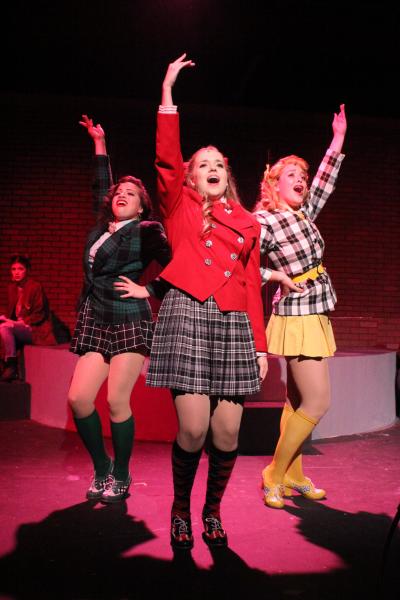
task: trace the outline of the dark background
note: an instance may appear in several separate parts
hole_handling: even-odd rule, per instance
[[[9,256],[20,251],[31,256],[35,277],[43,283],[56,316],[72,331],[76,321],[76,302],[82,283],[82,251],[87,233],[93,226],[94,217],[91,210],[92,142],[78,123],[81,113],[87,113],[104,126],[115,178],[132,172],[142,178],[154,201],[156,197],[154,160],[155,116],[162,80],[168,63],[186,50],[197,66],[181,74],[173,94],[181,113],[183,157],[187,158],[202,145],[216,144],[229,158],[244,206],[253,209],[265,164],[292,153],[306,158],[314,174],[332,135],[332,114],[344,101],[349,124],[338,188],[317,222],[326,243],[326,263],[340,300],[332,317],[338,348],[398,347],[400,336],[399,238],[400,222],[400,174],[399,7],[382,2],[329,2],[310,0],[252,2],[188,0],[35,1],[12,0],[0,10],[2,57],[0,81],[0,124],[2,157],[0,161],[0,307],[4,306]]]
[[[332,112],[344,101],[350,114],[400,117],[400,96],[397,90],[399,71],[399,5],[373,1],[357,2],[329,2],[313,0],[261,1],[176,0],[48,1],[26,2],[16,0],[2,9],[3,39],[6,45],[0,91],[7,92],[68,94],[82,96],[136,98],[158,103],[160,84],[167,64],[185,51],[196,63],[196,72],[188,73],[178,81],[175,98],[178,102]]]

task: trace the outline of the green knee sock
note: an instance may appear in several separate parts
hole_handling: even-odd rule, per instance
[[[101,476],[106,474],[110,463],[110,459],[105,450],[102,432],[102,428],[99,416],[96,410],[92,414],[87,417],[81,418],[74,417],[74,421],[79,435],[82,440],[92,459],[95,471],[97,476]]]
[[[134,438],[134,419],[132,415],[125,421],[120,423],[112,422],[111,420],[111,429],[113,448],[114,448],[115,462],[113,474],[115,479],[125,481],[129,474],[129,463],[132,451]]]

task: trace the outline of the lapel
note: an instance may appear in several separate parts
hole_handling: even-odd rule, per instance
[[[104,226],[97,226],[89,233],[86,244],[86,248],[89,249],[95,242],[106,230]]]
[[[105,231],[105,230],[104,226],[97,226],[90,232],[86,241],[86,243],[84,255],[84,264],[87,265],[89,264],[89,252],[91,247],[97,240]],[[88,274],[90,273],[91,274],[92,269],[88,268]]]
[[[236,204],[232,204],[232,211],[230,214],[226,212],[221,204],[219,204],[213,208],[213,216],[216,221],[221,223],[225,226],[235,230],[240,233],[245,229],[255,226],[253,220],[245,211],[241,206]]]
[[[134,234],[138,234],[139,230],[139,221],[137,220],[129,223],[110,236],[100,247],[97,252],[95,258],[93,265],[93,271],[96,272],[116,253],[125,239],[132,238]],[[102,231],[100,233],[96,239],[101,235]],[[93,244],[95,240],[91,242]]]

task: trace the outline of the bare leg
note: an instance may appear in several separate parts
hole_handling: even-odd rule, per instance
[[[286,471],[284,478],[285,492],[285,496],[292,496],[292,491],[296,490],[308,498],[314,500],[319,500],[326,497],[326,493],[324,489],[316,488],[311,480],[305,476],[303,469],[302,450],[303,443],[295,453]],[[282,413],[281,422],[281,435],[284,430],[287,421],[293,413],[301,404],[301,399],[295,382],[293,378],[291,369],[288,367],[288,399]]]
[[[127,352],[113,357],[110,362],[110,369],[108,379],[108,391],[107,400],[109,405],[111,421],[116,423],[126,421],[132,414],[130,404],[131,392],[140,374],[144,361],[144,356],[140,354],[131,352]]]
[[[95,407],[95,401],[97,394],[109,371],[109,365],[100,353],[89,352],[79,358],[73,376],[69,391],[68,400],[74,415],[74,418],[78,433],[90,455],[92,459],[95,472],[95,476],[87,493],[87,497],[95,499],[100,498],[105,488],[108,476],[112,468],[112,462],[105,449],[101,423]]]
[[[266,504],[279,508],[283,506],[282,496],[283,492],[283,480],[289,466],[299,452],[303,443],[323,415],[329,408],[330,398],[329,375],[327,362],[323,359],[315,359],[304,357],[294,357],[288,360],[289,368],[301,400],[300,405],[287,419],[276,448],[272,462],[263,472],[264,487],[266,491],[265,498]]]
[[[300,408],[303,412],[314,420],[319,421],[327,411],[330,405],[330,385],[328,365],[327,360],[323,358],[319,359],[304,357],[293,357],[287,361],[296,388],[298,392],[299,406],[293,407],[295,409]]]
[[[171,544],[175,547],[190,549],[193,544],[190,515],[190,502],[192,489],[206,435],[209,427],[210,415],[210,400],[208,396],[203,394],[182,394],[175,395],[175,406],[177,414],[179,427],[177,438],[172,447],[172,465],[174,492],[174,498],[171,511]]]
[[[96,352],[89,352],[79,358],[75,368],[68,395],[68,401],[76,418],[84,418],[92,414],[95,409],[95,400],[102,384],[107,377],[109,370],[109,366],[102,355]]]
[[[203,447],[209,426],[210,422],[210,400],[208,396],[203,394],[183,394],[175,396],[175,406],[177,414],[179,428],[177,436],[177,442],[181,448],[187,452],[197,452]]]
[[[243,412],[243,403],[224,399],[218,401],[213,409],[211,419],[212,440],[214,445],[219,449],[228,452],[237,449],[240,425]]]
[[[144,356],[138,353],[129,352],[113,356],[110,362],[110,368],[108,380],[108,394],[107,398],[110,412],[111,430],[115,461],[113,474],[115,482],[103,493],[102,501],[113,502],[119,501],[127,496],[131,479],[129,472],[129,464],[132,453],[134,438],[134,423],[130,403],[132,390],[140,374],[144,361]]]

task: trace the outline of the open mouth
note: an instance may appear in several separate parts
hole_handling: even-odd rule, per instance
[[[218,184],[220,180],[218,176],[214,175],[210,175],[207,179],[207,182],[211,184]]]
[[[299,185],[295,185],[297,186],[293,186],[295,187],[293,188],[296,193],[300,195],[303,195],[304,190],[303,186]]]
[[[118,200],[116,203],[117,206],[122,207],[126,206],[127,204],[127,202],[123,200]]]

